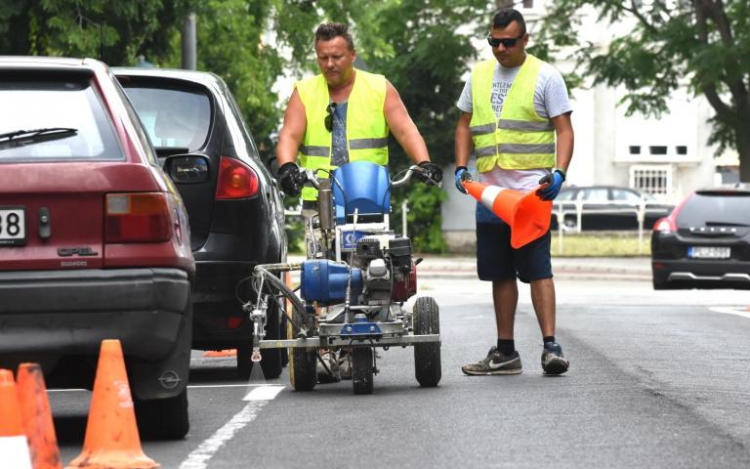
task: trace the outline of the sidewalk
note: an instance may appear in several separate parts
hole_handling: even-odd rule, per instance
[[[559,279],[587,279],[610,280],[627,280],[650,281],[651,277],[650,257],[603,258],[599,257],[552,257],[553,275]],[[425,255],[423,260],[418,267],[419,276],[426,278],[476,277],[476,259],[472,257],[457,257]]]
[[[573,279],[620,280],[651,281],[651,266],[649,257],[624,257],[620,258],[584,257],[557,257],[553,256],[552,261],[553,273],[556,279]],[[419,278],[476,278],[476,258],[465,256],[461,257],[433,255],[415,255],[415,258],[423,257],[423,261],[417,267]],[[288,257],[290,262],[303,262],[304,257],[296,255]]]

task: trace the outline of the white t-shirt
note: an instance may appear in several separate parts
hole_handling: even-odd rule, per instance
[[[534,108],[541,117],[552,118],[572,111],[566,86],[561,74],[551,65],[544,62],[540,68],[534,94]],[[544,168],[525,170],[506,170],[496,166],[491,172],[479,173],[479,180],[485,183],[516,190],[530,191],[536,188],[539,180],[548,173],[549,168]],[[491,99],[491,104],[496,117],[499,118],[504,101],[513,82],[521,67],[508,68],[496,63],[493,79]],[[460,110],[467,113],[473,113],[472,88],[472,77],[469,76],[457,104]]]

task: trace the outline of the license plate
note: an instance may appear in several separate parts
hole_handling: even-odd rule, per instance
[[[24,207],[0,207],[0,247],[5,246],[18,246],[26,244],[25,217],[25,211]]]
[[[703,246],[699,247],[688,247],[688,257],[692,258],[713,259],[725,259],[730,258],[731,254],[731,247],[708,247]]]

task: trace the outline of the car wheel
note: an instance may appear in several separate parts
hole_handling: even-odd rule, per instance
[[[265,379],[276,379],[282,374],[282,362],[281,349],[275,348],[261,350],[262,359],[260,363]],[[280,318],[280,311],[281,307],[279,301],[274,298],[270,298],[267,314],[266,339],[275,340],[281,339]]]
[[[189,421],[187,387],[181,393],[174,397],[162,399],[140,400],[134,397],[135,412],[140,436],[145,439],[152,440],[174,440],[183,439],[189,431]]]

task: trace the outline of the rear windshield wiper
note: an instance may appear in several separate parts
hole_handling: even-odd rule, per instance
[[[0,134],[0,145],[23,145],[23,144],[57,139],[69,137],[77,134],[78,129],[73,128],[53,127],[44,128],[29,130],[18,130]]]

